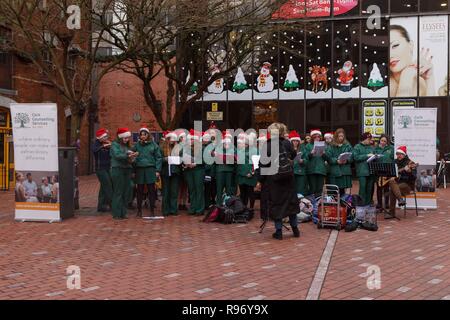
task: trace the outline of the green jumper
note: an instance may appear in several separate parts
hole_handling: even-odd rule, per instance
[[[327,172],[326,163],[327,157],[325,151],[322,156],[315,156],[311,154],[315,143],[310,143],[305,147],[306,157],[308,158],[308,162],[306,168],[306,173],[308,178],[309,188],[309,194],[312,194],[316,196],[322,194],[324,184]]]
[[[329,165],[329,175],[328,179],[330,184],[337,185],[342,192],[344,188],[345,189],[352,187],[352,178],[351,163],[353,162],[352,155],[350,158],[345,164],[338,164],[338,160],[340,155],[344,153],[352,153],[352,149],[351,145],[346,141],[343,145],[332,144],[328,147],[326,151],[328,159]]]
[[[370,145],[366,145],[359,143],[354,147],[353,152],[353,159],[355,163],[356,169],[356,175],[359,181],[359,195],[362,199],[363,205],[367,205],[371,204],[374,190],[375,176],[370,175],[369,168],[367,161],[369,157],[369,154],[374,154],[374,148]]]
[[[139,185],[150,184],[154,184],[156,181],[156,173],[161,172],[162,162],[162,156],[161,151],[159,147],[154,141],[150,141],[143,143],[140,141],[135,144],[132,150],[140,153],[136,159],[135,164],[136,172],[135,179],[135,183]]]
[[[189,195],[189,200],[190,204],[188,212],[190,214],[203,214],[205,207],[204,189],[205,169],[204,165],[202,162],[201,155],[202,157],[201,150],[195,159],[191,156],[191,151],[189,148],[189,152],[183,153],[183,158],[191,157],[191,162],[196,164],[193,168],[184,167],[184,175],[188,187]]]
[[[309,189],[307,175],[306,170],[307,172],[307,166],[309,159],[306,149],[306,145],[302,144],[300,146],[300,151],[297,156],[294,160],[294,172],[296,192],[297,194],[308,195],[309,193]],[[300,159],[304,161],[300,164]]]
[[[126,145],[122,145],[118,139],[112,142],[110,153],[111,157],[111,177],[113,185],[112,214],[114,218],[122,218],[126,217],[127,211],[127,207],[130,197],[131,187],[131,182],[132,166],[128,159],[128,153],[130,150]]]

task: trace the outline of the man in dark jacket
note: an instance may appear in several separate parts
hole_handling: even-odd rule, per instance
[[[395,163],[397,164],[398,172],[398,178],[393,178],[389,181],[390,193],[390,216],[385,216],[386,219],[395,217],[396,204],[397,200],[400,207],[406,205],[406,199],[403,197],[407,195],[413,190],[414,190],[417,176],[417,164],[410,160],[407,154],[407,146],[399,146],[396,151],[396,158]]]
[[[269,138],[262,148],[259,172],[257,174],[259,182],[264,184],[267,189],[265,194],[268,198],[268,215],[274,221],[276,231],[273,235],[274,239],[282,240],[282,222],[283,218],[288,217],[295,237],[299,237],[300,233],[298,226],[297,215],[299,211],[299,204],[295,188],[295,180],[292,162],[296,154],[290,142],[283,137],[287,130],[286,125],[279,123],[274,123],[268,127],[269,134]],[[283,156],[289,159],[292,170],[280,169]]]
[[[111,162],[110,151],[111,143],[109,139],[108,131],[102,128],[96,132],[96,139],[92,147],[92,151],[94,155],[95,165],[95,169],[97,177],[100,183],[100,188],[98,196],[98,201],[97,212],[104,212],[108,211],[111,205],[113,190],[112,185],[111,174],[110,176]]]

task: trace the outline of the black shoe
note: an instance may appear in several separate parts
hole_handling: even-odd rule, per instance
[[[398,205],[399,207],[406,206],[406,200],[405,198],[401,198],[403,199],[398,200]]]
[[[292,229],[294,237],[299,238],[300,236],[300,232],[298,227],[292,227]]]
[[[142,210],[140,209],[138,209],[136,216],[137,217],[142,217]]]
[[[272,235],[274,239],[281,240],[283,239],[282,232],[281,230],[277,230],[274,234],[273,232],[273,235]]]

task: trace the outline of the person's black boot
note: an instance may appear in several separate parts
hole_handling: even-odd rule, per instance
[[[401,207],[406,205],[406,199],[404,198],[400,198],[402,199],[398,200],[398,206]]]
[[[273,234],[273,238],[278,240],[282,240],[283,238],[282,234],[282,230],[276,230],[275,234],[274,232]]]
[[[294,237],[299,238],[300,236],[300,232],[298,227],[292,227],[292,229]]]

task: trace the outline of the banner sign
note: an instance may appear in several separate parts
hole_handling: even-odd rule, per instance
[[[308,17],[330,17],[331,7],[330,0],[289,0],[276,11],[272,16],[273,19],[296,19]],[[348,12],[354,8],[358,6],[358,0],[334,0],[333,11],[335,16],[342,15]]]
[[[416,184],[418,203],[418,208],[437,209],[437,203],[435,190],[436,186],[435,180],[436,154],[437,118],[437,108],[401,108],[393,108],[394,120],[393,126],[395,143],[395,149],[402,145],[406,146],[408,155],[412,161],[419,164],[417,171],[417,180]],[[414,197],[407,197],[407,208],[414,208]]]
[[[15,219],[23,221],[60,221],[59,184],[58,151],[58,136],[57,105],[50,103],[35,104],[21,103],[10,104],[13,133],[16,178],[15,197]]]
[[[386,133],[386,122],[387,100],[363,100],[363,132],[370,132],[375,138],[379,138],[381,135]]]

